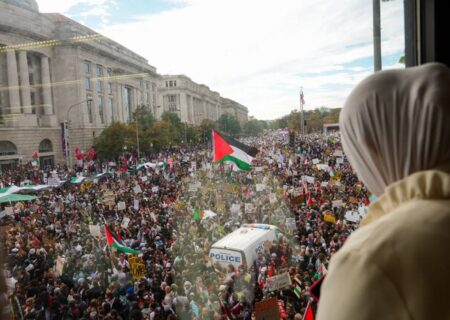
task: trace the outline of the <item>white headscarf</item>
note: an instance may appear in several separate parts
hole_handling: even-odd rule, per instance
[[[431,169],[439,169],[450,173],[450,71],[445,65],[433,63],[417,67],[400,70],[389,70],[376,73],[363,80],[352,92],[348,98],[340,115],[340,124],[343,148],[350,162],[360,178],[371,192],[378,196],[382,194],[387,186],[415,172]]]

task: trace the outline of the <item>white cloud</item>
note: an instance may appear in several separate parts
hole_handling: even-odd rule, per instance
[[[196,82],[205,83],[212,89],[247,106],[251,114],[267,119],[279,117],[298,106],[298,93],[300,85],[304,88],[307,107],[322,106],[341,106],[351,87],[372,71],[370,66],[343,66],[357,59],[366,58],[372,56],[372,4],[359,0],[336,1],[330,0],[167,0],[165,2],[184,5],[155,14],[142,13],[138,16],[130,17],[127,23],[106,25],[100,32],[142,55],[163,74],[186,74]],[[403,51],[403,1],[382,2],[382,54],[395,54]],[[104,2],[101,0],[69,0],[69,2]],[[48,0],[41,0],[38,2],[59,2]]]

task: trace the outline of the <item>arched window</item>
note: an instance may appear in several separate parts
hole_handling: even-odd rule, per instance
[[[15,144],[9,141],[0,141],[0,156],[4,156],[13,155],[17,154],[17,148]]]
[[[39,145],[39,151],[40,153],[53,152],[53,148],[52,143],[49,139],[45,139],[41,141]]]

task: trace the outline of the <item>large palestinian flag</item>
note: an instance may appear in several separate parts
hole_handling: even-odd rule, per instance
[[[234,163],[239,169],[243,170],[250,171],[251,167],[251,162],[258,152],[258,149],[251,147],[239,142],[234,139],[223,134],[219,134],[217,131],[212,131],[213,148],[214,156],[214,163],[230,162]]]
[[[139,254],[140,252],[124,245],[119,242],[118,240],[113,237],[107,227],[105,225],[105,230],[107,241],[109,245],[117,250],[117,251],[130,254]]]

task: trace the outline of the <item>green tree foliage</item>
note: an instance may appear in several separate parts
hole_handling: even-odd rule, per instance
[[[221,115],[219,119],[217,120],[217,124],[218,130],[219,130],[233,136],[238,136],[241,132],[241,127],[238,121],[235,116],[228,113],[224,113],[226,114]]]
[[[140,129],[146,130],[151,128],[155,122],[156,121],[154,116],[147,105],[139,105],[132,115],[132,118],[134,122],[138,122],[140,126]]]
[[[122,154],[124,146],[127,146],[128,150],[136,150],[136,133],[135,128],[131,125],[123,123],[113,122],[110,126],[105,129],[94,141],[94,147],[97,153],[101,158],[108,159],[117,158]]]
[[[265,121],[258,120],[253,118],[250,119],[250,120],[246,122],[243,126],[243,132],[245,135],[254,136],[261,134],[263,130],[267,128],[267,125]]]
[[[339,115],[342,108],[331,108],[321,107],[313,110],[304,111],[305,125],[305,132],[321,132],[323,129],[323,124],[328,123],[339,123]],[[286,128],[293,129],[299,131],[301,127],[301,117],[299,111],[292,111],[291,113],[280,118],[276,120],[271,123],[271,129]]]

